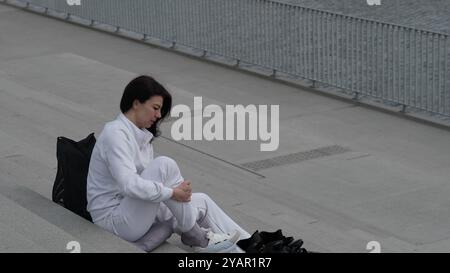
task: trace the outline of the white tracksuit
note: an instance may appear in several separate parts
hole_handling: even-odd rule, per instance
[[[119,114],[117,119],[106,124],[96,143],[92,153],[87,181],[87,208],[96,224],[124,239],[131,242],[142,240],[154,240],[146,245],[150,250],[167,238],[173,230],[179,234],[191,229],[197,220],[199,225],[219,233],[227,233],[237,229],[241,234],[241,240],[251,236],[238,225],[208,196],[202,193],[192,193],[191,202],[179,202],[171,199],[173,188],[180,184],[184,180],[176,163],[172,158],[161,156],[153,159],[153,148],[150,142],[153,136],[148,130],[137,128],[124,114]],[[157,231],[151,235],[152,228]]]

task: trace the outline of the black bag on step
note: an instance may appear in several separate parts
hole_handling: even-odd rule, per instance
[[[57,149],[56,153],[57,159],[57,172],[52,192],[52,200],[62,206],[70,210],[80,216],[92,222],[91,216],[86,209],[87,204],[86,189],[89,164],[91,156],[96,140],[93,133],[92,133],[84,139],[78,142],[64,137],[57,137]]]

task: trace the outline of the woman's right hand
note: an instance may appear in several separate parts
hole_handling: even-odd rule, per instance
[[[179,185],[173,189],[173,194],[171,198],[176,201],[183,202],[187,202],[191,201],[192,189],[191,182],[187,180],[185,180]]]

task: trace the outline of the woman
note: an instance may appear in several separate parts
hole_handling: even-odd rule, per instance
[[[175,232],[180,234],[182,243],[190,247],[196,252],[224,252],[235,251],[237,240],[251,237],[248,233],[240,227],[229,217],[205,193],[192,193],[191,182],[184,180],[175,161],[170,158],[162,156],[153,159],[152,141],[160,134],[158,126],[171,110],[172,97],[163,86],[149,76],[140,76],[131,81],[125,88],[120,104],[121,114],[113,121],[107,123],[97,141],[92,153],[87,181],[87,208],[96,224],[128,241],[133,242],[146,251],[151,251],[163,242]]]

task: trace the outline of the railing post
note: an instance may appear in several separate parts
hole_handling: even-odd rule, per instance
[[[402,109],[399,111],[402,113],[406,113],[407,106],[404,104],[400,105],[402,106]]]
[[[271,73],[270,77],[275,78],[276,78],[276,76],[277,70],[275,69],[273,69],[272,74]]]

